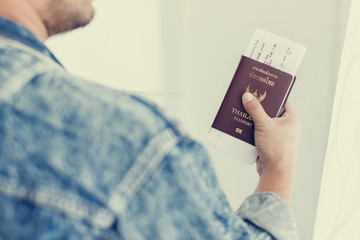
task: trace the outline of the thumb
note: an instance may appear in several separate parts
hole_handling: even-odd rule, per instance
[[[242,97],[242,101],[245,109],[250,115],[254,121],[255,125],[257,125],[257,123],[261,122],[269,118],[270,118],[264,110],[262,106],[259,102],[251,93],[247,92],[245,92]]]

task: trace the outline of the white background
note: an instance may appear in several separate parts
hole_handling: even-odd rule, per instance
[[[354,239],[360,239],[360,151],[360,100],[358,92],[360,88],[360,0],[352,0],[351,8],[345,40],[336,92],[329,139],[324,170],[315,231],[315,240],[329,239],[333,240]]]
[[[312,239],[323,165],[328,138],[330,121],[349,4],[350,1],[320,0],[316,1],[266,0],[241,1],[235,0],[184,0],[180,1],[166,0],[99,0],[95,2],[97,15],[91,25],[85,29],[51,39],[48,44],[70,72],[84,77],[92,81],[115,88],[128,90],[145,96],[159,103],[173,116],[180,121],[185,131],[198,140],[205,143],[206,136],[241,56],[245,49],[255,28],[261,28],[300,43],[307,47],[307,53],[298,73],[296,82],[289,100],[292,102],[302,122],[302,132],[298,163],[297,180],[293,204],[301,239]],[[251,194],[257,183],[257,176],[254,166],[249,166],[218,152],[209,149],[217,174],[232,207],[236,209],[247,196]]]

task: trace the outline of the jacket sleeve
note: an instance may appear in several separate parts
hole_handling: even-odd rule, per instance
[[[132,239],[188,239],[201,240],[206,239],[237,240],[268,240],[276,238],[281,239],[293,239],[295,229],[288,229],[286,220],[291,214],[288,206],[273,194],[265,193],[254,195],[248,198],[236,214],[230,206],[216,176],[210,160],[204,148],[199,144],[188,138],[182,138],[178,143],[176,147],[169,151],[152,175],[139,190],[127,205],[119,218],[118,227],[123,236]],[[276,221],[268,221],[272,216],[276,216],[280,219]],[[293,219],[289,217],[290,225],[294,224]]]
[[[258,193],[250,196],[246,199],[242,205],[236,212],[237,215],[243,219],[251,223],[268,232],[277,239],[281,240],[285,240],[289,239],[294,240],[298,239],[297,229],[294,218],[293,213],[289,205],[278,196],[276,194],[269,192],[265,192],[263,193]]]

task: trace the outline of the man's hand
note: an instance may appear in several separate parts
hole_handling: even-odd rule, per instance
[[[253,95],[249,93],[245,93],[242,98],[245,109],[251,116],[253,118],[255,126],[255,143],[258,155],[259,155],[257,162],[257,171],[260,177],[258,186],[255,192],[263,192],[268,191],[276,193],[290,204],[292,196],[295,179],[297,154],[300,131],[300,123],[290,103],[285,103],[285,113],[279,118],[270,118],[266,113],[261,105]]]

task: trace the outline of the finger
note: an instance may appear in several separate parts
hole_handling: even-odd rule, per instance
[[[287,119],[294,124],[296,124],[297,125],[299,130],[300,130],[301,124],[300,120],[297,115],[291,103],[289,102],[287,102],[284,107],[285,111],[282,117],[286,118]]]
[[[283,116],[286,117],[292,116],[296,115],[293,105],[289,102],[285,102],[287,103],[284,106],[284,112]]]
[[[285,111],[294,112],[295,112],[294,109],[293,105],[292,105],[288,100],[284,106],[285,110]]]
[[[266,119],[270,118],[264,110],[262,106],[259,102],[251,93],[247,92],[243,94],[242,99],[243,104],[245,109],[250,115],[254,121],[255,125],[260,122],[263,121],[268,120]]]

